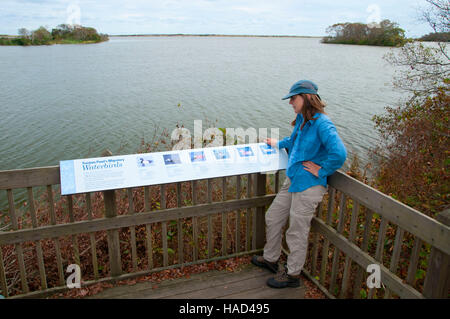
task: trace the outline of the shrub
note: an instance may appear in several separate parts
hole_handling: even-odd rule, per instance
[[[373,154],[378,155],[379,165],[379,170],[376,177],[376,185],[379,190],[396,198],[406,204],[428,215],[433,216],[450,206],[449,182],[450,172],[449,146],[450,128],[449,122],[450,112],[450,99],[448,85],[440,88],[438,94],[425,100],[412,100],[402,107],[392,108],[386,108],[387,114],[380,116],[374,116],[375,125],[382,137],[382,144],[375,149]]]

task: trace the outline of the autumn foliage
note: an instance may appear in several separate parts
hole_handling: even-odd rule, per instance
[[[428,98],[424,101],[411,101],[402,107],[394,108],[387,108],[387,114],[373,117],[382,138],[382,143],[373,153],[379,155],[379,169],[376,179],[376,186],[379,190],[428,215],[433,216],[449,207],[450,203],[449,187],[450,165],[449,155],[450,151],[449,145],[450,129],[449,123],[450,109],[450,101],[448,85],[446,89],[442,87],[437,95]]]
[[[397,23],[391,21],[386,19],[377,24],[351,23],[348,22],[344,23],[338,23],[328,27],[326,31],[328,35],[322,39],[322,43],[348,44],[361,45],[392,46],[401,46],[405,44],[407,40],[404,34],[405,31],[399,27]]]

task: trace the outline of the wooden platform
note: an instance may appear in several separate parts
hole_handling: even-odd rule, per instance
[[[266,286],[266,280],[275,275],[266,270],[251,265],[247,265],[244,269],[236,272],[214,271],[193,275],[189,278],[183,278],[164,281],[158,284],[152,283],[141,283],[130,286],[120,286],[108,289],[90,298],[115,299],[127,299],[131,298],[136,299],[303,299],[306,287],[303,285],[297,288],[274,289]]]

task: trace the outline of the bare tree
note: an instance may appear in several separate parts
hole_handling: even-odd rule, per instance
[[[392,64],[400,67],[394,78],[394,85],[402,90],[413,93],[411,99],[422,99],[437,94],[442,87],[449,88],[450,68],[450,60],[446,42],[438,42],[434,44],[425,44],[418,41],[413,41],[402,47],[399,52],[392,51],[385,56],[385,59]],[[425,0],[428,4],[427,8],[422,9],[421,15],[421,20],[427,22],[435,32],[449,32],[450,0]]]
[[[450,0],[426,0],[430,7],[430,10],[424,10],[422,14],[422,20],[426,22],[431,26],[435,33],[448,33],[450,30]],[[439,40],[438,45],[442,54],[449,60],[448,52],[446,52],[446,43]]]
[[[18,30],[18,34],[23,38],[29,38],[30,34],[30,32],[25,28],[21,28]]]
[[[422,13],[422,19],[429,24],[436,33],[443,32],[448,32],[450,27],[450,1],[446,0],[425,0],[429,5],[429,10],[424,10]]]

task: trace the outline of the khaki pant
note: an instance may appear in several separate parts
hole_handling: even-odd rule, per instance
[[[289,218],[289,227],[286,233],[286,240],[290,253],[287,260],[288,275],[299,275],[305,262],[308,245],[308,237],[310,228],[311,220],[314,215],[316,207],[321,201],[327,189],[321,185],[314,186],[302,192],[288,192],[290,181],[286,176],[286,180],[265,215],[266,229],[266,243],[264,249],[264,259],[270,262],[276,262],[279,258],[281,253],[282,237],[282,229]]]

